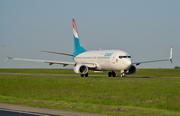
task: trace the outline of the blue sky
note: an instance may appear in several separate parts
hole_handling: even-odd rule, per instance
[[[137,61],[152,60],[169,58],[170,51],[170,47],[173,46],[173,65],[169,62],[164,62],[141,64],[136,68],[173,68],[176,66],[180,66],[180,9],[180,0],[0,0],[0,44],[5,45],[8,55],[12,57],[22,58],[64,61],[73,61],[72,57],[46,53],[41,52],[41,50],[45,50],[69,53],[73,53],[74,49],[72,27],[72,18],[75,18],[81,44],[86,50],[103,49],[118,49],[126,51],[131,55],[134,62]],[[44,63],[21,61],[17,61],[9,60],[3,63],[6,57],[2,46],[0,52],[0,68],[62,68],[62,65],[55,65],[49,66],[48,64]],[[74,68],[71,66],[67,66],[67,68]]]

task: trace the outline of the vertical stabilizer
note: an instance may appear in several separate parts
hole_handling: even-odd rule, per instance
[[[74,44],[74,53],[73,54],[75,58],[77,55],[86,51],[80,44],[78,34],[77,29],[74,18],[73,21],[73,30]]]

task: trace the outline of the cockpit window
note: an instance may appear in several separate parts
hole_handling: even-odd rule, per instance
[[[120,60],[122,57],[123,56],[119,56]]]
[[[131,56],[119,56],[120,59],[125,58],[131,58]]]

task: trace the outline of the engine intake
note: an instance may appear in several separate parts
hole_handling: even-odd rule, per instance
[[[86,74],[88,71],[88,67],[86,65],[82,64],[77,64],[74,68],[74,72],[77,74]]]
[[[128,69],[130,70],[125,70],[125,73],[128,74],[132,74],[136,73],[136,67],[134,65],[130,65],[132,66]]]

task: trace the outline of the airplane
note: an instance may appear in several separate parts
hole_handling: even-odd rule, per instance
[[[75,23],[75,19],[74,18],[72,19],[73,27],[74,47],[74,53],[72,54],[63,53],[48,51],[41,51],[44,52],[58,54],[70,56],[74,57],[73,58],[74,62],[69,62],[55,61],[43,60],[29,59],[17,58],[13,58],[8,56],[6,51],[4,45],[3,45],[5,53],[7,57],[7,58],[4,62],[8,59],[18,60],[31,61],[40,62],[49,63],[49,65],[57,64],[61,64],[64,67],[68,65],[73,65],[74,67],[74,72],[81,75],[81,77],[88,77],[88,72],[89,70],[96,71],[109,71],[108,73],[108,77],[112,77],[110,76],[116,77],[116,75],[115,71],[120,71],[121,73],[121,77],[125,77],[126,74],[132,74],[136,73],[136,66],[140,65],[142,63],[147,63],[163,61],[168,61],[170,60],[172,64],[172,48],[171,46],[170,53],[170,58],[157,60],[153,60],[137,62],[132,62],[132,58],[131,57],[127,52],[120,50],[86,50],[82,47],[80,43],[76,25]]]

